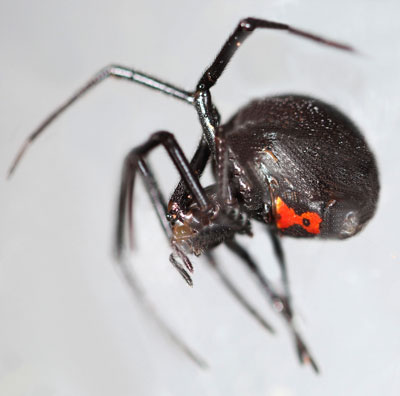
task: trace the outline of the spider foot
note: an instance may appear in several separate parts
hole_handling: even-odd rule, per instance
[[[298,334],[295,334],[295,339],[297,350],[298,356],[301,364],[309,364],[313,368],[316,373],[319,373],[319,369],[314,359],[308,350],[306,346]]]

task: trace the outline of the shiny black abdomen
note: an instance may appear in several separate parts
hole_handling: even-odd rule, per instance
[[[232,181],[249,210],[258,213],[263,211],[266,204],[274,205],[274,200],[279,197],[298,213],[311,211],[319,214],[323,219],[320,236],[331,237],[345,237],[350,235],[339,235],[344,215],[356,213],[358,228],[351,235],[358,231],[372,216],[375,210],[379,192],[378,173],[374,157],[360,131],[346,116],[330,105],[309,97],[289,95],[266,98],[254,101],[241,109],[224,127],[230,153]],[[284,231],[287,235],[300,236],[307,236],[300,227],[292,227]]]

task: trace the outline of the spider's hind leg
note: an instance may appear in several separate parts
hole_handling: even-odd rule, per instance
[[[291,301],[291,294],[289,284],[288,274],[286,262],[284,253],[281,242],[276,230],[269,225],[267,225],[267,229],[272,243],[275,256],[277,259],[281,275],[282,282],[286,300],[288,308],[292,313],[293,311]]]
[[[206,259],[210,265],[216,272],[227,289],[237,300],[248,312],[261,326],[271,333],[275,332],[273,328],[251,303],[245,297],[234,284],[227,275],[223,269],[219,266],[212,253],[209,251],[205,253]]]
[[[285,319],[294,339],[298,356],[301,363],[309,363],[318,374],[319,371],[318,366],[309,351],[301,337],[293,322],[293,314],[287,300],[278,294],[274,289],[271,283],[263,273],[250,255],[239,243],[234,240],[230,240],[225,242],[225,243],[232,252],[239,256],[246,265],[255,276],[259,282],[262,288],[271,302],[273,306],[281,315]]]

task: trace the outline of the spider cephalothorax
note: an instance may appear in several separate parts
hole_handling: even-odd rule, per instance
[[[218,196],[215,184],[205,189],[210,205],[209,210],[202,211],[196,202],[190,201],[186,201],[186,206],[183,210],[177,202],[170,202],[168,206],[168,211],[167,218],[170,223],[172,233],[171,244],[179,248],[181,252],[198,256],[211,249],[228,240],[232,240],[236,234],[246,234],[251,235],[251,224],[249,219],[238,203],[227,206],[218,200]]]

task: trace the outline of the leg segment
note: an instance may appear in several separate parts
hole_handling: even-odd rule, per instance
[[[340,43],[325,39],[319,36],[297,29],[285,24],[254,18],[246,18],[239,23],[235,30],[226,42],[209,68],[205,72],[199,81],[197,87],[197,91],[209,90],[216,83],[234,54],[252,32],[257,29],[270,29],[285,30],[292,34],[318,42],[322,44],[349,51],[354,50],[350,47]]]
[[[284,289],[286,299],[291,310],[291,295],[290,291],[287,267],[283,249],[282,248],[281,242],[277,234],[276,230],[272,228],[268,225],[267,227],[271,240],[276,258],[277,258],[281,274],[282,281]]]
[[[211,151],[214,157],[215,151],[214,139],[216,135],[216,129],[219,124],[216,110],[214,105],[212,104],[210,90],[216,83],[222,74],[231,59],[237,50],[254,30],[259,29],[270,29],[285,30],[290,33],[329,46],[348,51],[354,51],[351,47],[295,28],[285,24],[254,18],[247,18],[239,22],[239,23],[234,31],[225,43],[213,62],[207,69],[198,82],[194,96],[194,102],[203,130]]]
[[[209,146],[205,138],[203,137],[200,142],[194,155],[190,163],[190,167],[195,175],[200,178],[206,166],[210,156],[210,151]],[[170,201],[177,203],[179,207],[183,208],[188,201],[188,191],[184,181],[181,180],[171,196]]]
[[[281,298],[278,293],[276,293],[270,282],[262,272],[258,266],[246,250],[238,243],[234,240],[226,242],[227,247],[234,253],[240,257],[244,261],[248,267],[257,278],[261,284],[262,287],[271,301],[278,310],[282,312],[283,315],[289,322],[292,318],[292,312],[288,308]]]
[[[131,270],[126,262],[122,260],[118,260],[117,262],[119,270],[127,283],[132,293],[144,309],[154,321],[176,346],[201,368],[207,368],[208,366],[204,359],[199,356],[182,340],[180,336],[175,333],[163,319],[162,317],[146,297],[145,294],[136,280]]]
[[[223,283],[228,290],[256,321],[269,332],[274,333],[274,329],[253,306],[243,295],[236,287],[229,278],[226,274],[220,267],[217,263],[212,253],[209,251],[205,253],[206,259],[211,266],[217,273]]]
[[[121,258],[124,242],[124,236],[126,220],[128,220],[130,241],[133,247],[132,205],[133,201],[133,191],[136,172],[139,171],[144,179],[147,190],[162,226],[166,235],[171,239],[171,232],[169,224],[165,218],[165,202],[151,172],[144,161],[144,157],[152,150],[160,145],[164,146],[178,170],[187,190],[198,204],[201,209],[206,211],[210,207],[205,193],[197,177],[191,168],[180,147],[171,133],[161,131],[152,135],[147,142],[131,151],[126,158],[124,165],[120,192],[116,238],[116,251],[117,257]],[[191,285],[191,279],[184,267],[191,273],[193,268],[189,260],[179,247],[173,244],[174,253],[170,257],[170,261],[184,278],[189,285]],[[179,257],[183,263],[183,265],[174,258]]]
[[[206,210],[210,207],[205,193],[199,181],[198,176],[191,168],[191,167],[175,139],[173,135],[165,131],[161,131],[152,135],[147,142],[131,151],[126,160],[128,168],[129,166],[135,168],[137,165],[137,161],[147,155],[148,152],[160,145],[164,146],[179,172],[182,179],[185,184],[187,189],[202,210]]]
[[[115,249],[116,257],[121,259],[124,245],[124,236],[127,220],[128,224],[128,230],[130,245],[131,249],[134,247],[133,226],[133,193],[135,181],[135,172],[131,172],[130,166],[127,166],[128,161],[125,161],[120,189],[116,232]],[[144,181],[145,187],[163,230],[169,240],[171,236],[171,230],[168,222],[166,218],[166,209],[165,200],[150,169],[143,159],[137,160],[137,167]]]
[[[97,73],[82,87],[78,91],[55,110],[28,136],[14,160],[9,170],[8,177],[12,174],[19,162],[30,145],[52,122],[75,102],[90,90],[109,77],[114,77],[123,79],[141,84],[179,99],[191,104],[193,103],[193,98],[192,94],[167,83],[161,81],[155,78],[126,67],[114,65],[111,65],[104,68]]]
[[[124,226],[123,222],[125,218],[125,209],[128,213],[129,228],[131,248],[133,246],[133,194],[135,178],[135,175],[129,175],[129,169],[124,168],[122,180],[121,184],[120,201],[118,216],[117,235],[117,251],[122,250],[123,238],[123,232]],[[138,169],[141,175],[147,192],[165,235],[170,240],[172,233],[168,222],[166,218],[166,209],[165,198],[160,190],[152,172],[147,163],[143,159],[139,159],[137,163]]]
[[[315,372],[319,372],[319,369],[298,332],[293,322],[293,315],[286,300],[277,294],[274,290],[268,279],[264,276],[255,262],[245,249],[235,241],[234,240],[226,242],[226,245],[236,254],[242,259],[261,284],[262,287],[275,308],[285,319],[294,338],[299,359],[301,363],[310,363]]]
[[[285,30],[290,33],[340,49],[352,51],[351,47],[299,30],[288,25],[254,18],[248,18],[242,20],[222,48],[214,61],[199,80],[195,94],[191,93],[147,75],[124,66],[112,65],[105,67],[95,75],[71,97],[55,110],[28,136],[16,156],[8,172],[8,177],[12,174],[24,154],[33,141],[40,135],[43,130],[76,101],[92,88],[110,76],[124,79],[135,82],[165,93],[179,99],[195,105],[203,128],[204,133],[212,153],[214,153],[214,145],[215,129],[219,123],[219,115],[212,103],[209,89],[214,86],[226,67],[228,63],[238,48],[243,42],[255,29],[262,28]]]
[[[162,330],[170,338],[172,342],[200,367],[206,368],[207,366],[204,360],[195,353],[169,326],[163,319],[155,308],[147,299],[145,294],[135,278],[131,270],[122,253],[125,224],[126,219],[128,216],[130,240],[132,245],[133,233],[132,220],[133,194],[135,175],[135,171],[132,172],[131,166],[126,166],[132,161],[128,161],[129,155],[124,166],[121,186],[118,216],[116,243],[116,252],[118,257],[117,264],[121,273],[128,285],[132,293],[139,301],[145,310]],[[137,159],[137,169],[140,173],[144,182],[146,190],[150,198],[164,232],[168,239],[171,240],[171,230],[168,222],[166,219],[166,203],[152,172],[143,158]],[[177,269],[186,280],[185,275],[189,276],[180,263],[175,260]],[[172,262],[173,255],[171,253],[170,260]]]

